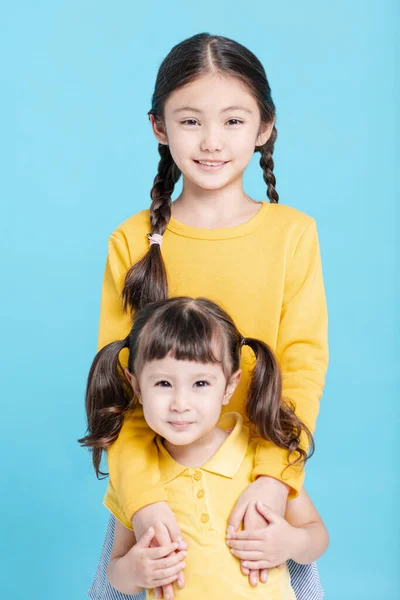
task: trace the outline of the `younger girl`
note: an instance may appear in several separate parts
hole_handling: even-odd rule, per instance
[[[160,66],[149,113],[153,131],[158,141],[160,160],[151,195],[151,207],[130,217],[111,234],[101,304],[99,347],[128,335],[136,310],[151,302],[175,296],[207,297],[227,308],[244,335],[260,339],[276,351],[282,368],[284,396],[291,399],[296,415],[310,430],[314,430],[328,362],[327,339],[327,314],[316,225],[312,218],[292,208],[279,204],[274,173],[273,149],[277,135],[275,109],[264,67],[251,51],[232,40],[203,33],[185,40],[173,48]],[[120,434],[107,451],[108,466],[115,499],[140,538],[153,525],[157,541],[162,545],[175,541],[182,533],[168,501],[168,494],[160,483],[159,456],[152,429],[146,424],[141,406],[137,405],[126,413]],[[296,497],[302,488],[305,473],[300,462],[288,465],[286,449],[259,437],[249,486],[239,496],[231,498],[233,508],[229,523],[236,531],[242,522],[246,530],[258,529],[266,522],[254,507],[260,499],[283,517],[288,499]],[[259,152],[263,177],[267,185],[268,202],[251,200],[243,188],[243,174],[255,152]],[[300,600],[320,600],[321,594],[315,568],[291,564],[293,585]],[[105,591],[105,576],[114,523],[112,517],[91,595],[94,600],[113,600],[116,596]],[[245,345],[242,354],[242,378],[231,401],[232,409],[245,417],[245,397],[253,357]],[[182,192],[172,204],[171,198],[175,185],[182,175]],[[245,571],[255,585],[259,579],[259,572]],[[303,449],[307,448],[307,437],[303,435]],[[260,571],[261,581],[267,573]]]
[[[286,562],[289,558],[306,564],[319,557],[327,547],[327,532],[305,491],[288,503],[285,520],[261,503],[256,507],[270,525],[254,532],[240,532],[228,536],[226,547],[225,532],[234,500],[250,483],[257,441],[250,441],[249,432],[253,427],[260,436],[285,450],[291,463],[305,462],[307,456],[299,444],[302,431],[311,439],[310,432],[281,397],[282,389],[279,367],[269,347],[258,339],[244,339],[228,314],[210,300],[181,297],[154,303],[137,312],[135,323],[126,339],[109,344],[98,353],[90,370],[86,399],[89,434],[79,442],[92,448],[94,468],[99,475],[101,455],[121,428],[126,410],[138,401],[142,404],[146,422],[157,435],[156,442],[162,484],[165,488],[169,503],[189,544],[186,565],[184,552],[173,553],[177,545],[149,548],[155,533],[152,527],[136,542],[130,523],[119,506],[107,497],[105,503],[118,519],[108,575],[113,587],[126,594],[140,593],[141,589],[169,584],[176,581],[179,571],[185,567],[186,586],[176,592],[178,598],[235,598],[287,600],[295,599]],[[240,355],[242,346],[248,346],[257,357],[246,401],[250,429],[246,427],[239,413],[228,413],[220,420],[222,406],[227,405],[240,379]],[[236,566],[237,558],[245,560],[249,569],[270,568],[268,581],[254,590]],[[123,348],[129,349],[128,366],[124,373],[118,356]],[[149,590],[147,598],[154,597]]]

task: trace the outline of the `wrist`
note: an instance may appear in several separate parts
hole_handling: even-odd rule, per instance
[[[144,589],[135,583],[135,574],[132,570],[132,564],[127,559],[127,555],[115,558],[111,560],[107,568],[106,575],[107,573],[107,578],[113,587],[118,591],[124,594],[131,595],[139,594]]]

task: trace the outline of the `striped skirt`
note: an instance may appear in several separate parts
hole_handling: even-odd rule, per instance
[[[139,595],[129,595],[116,591],[108,581],[106,575],[106,571],[110,558],[113,542],[115,526],[115,517],[111,514],[103,546],[96,572],[94,580],[88,592],[88,596],[93,600],[145,600],[146,594],[144,589]],[[301,565],[288,560],[288,565],[291,577],[291,583],[297,600],[322,600],[324,597],[324,592],[322,588],[316,563],[312,563],[308,565]]]

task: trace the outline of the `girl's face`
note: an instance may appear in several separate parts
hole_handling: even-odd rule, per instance
[[[256,101],[244,84],[236,78],[212,74],[204,76],[185,86],[174,91],[168,98],[165,105],[163,126],[156,124],[153,117],[151,117],[154,132],[159,142],[168,144],[174,161],[187,180],[203,189],[215,190],[226,186],[241,177],[253,154],[256,146],[265,144],[272,131],[273,123],[261,124],[260,112]],[[213,166],[200,163],[210,161]]]
[[[229,400],[235,389],[240,378],[240,370],[234,374],[227,380],[220,364],[208,363],[206,364],[179,360],[168,356],[163,359],[145,363],[140,374],[137,378],[127,373],[128,378],[143,407],[145,420],[152,429],[174,446],[188,446],[199,440],[206,442],[208,436],[212,434],[220,417],[222,406],[228,404]]]

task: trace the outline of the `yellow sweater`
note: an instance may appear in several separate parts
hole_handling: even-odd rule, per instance
[[[208,297],[218,303],[230,314],[245,337],[256,337],[268,343],[277,353],[283,373],[283,396],[294,401],[296,414],[314,431],[328,362],[326,305],[317,232],[314,220],[301,212],[285,206],[263,202],[257,214],[244,224],[228,228],[210,230],[187,226],[172,218],[163,237],[162,251],[168,274],[170,296]],[[129,521],[136,511],[147,504],[168,499],[164,488],[158,484],[160,476],[157,450],[153,433],[144,420],[142,410],[139,406],[126,414],[120,435],[108,452],[108,464],[112,488],[118,496],[118,501]],[[99,349],[111,341],[124,338],[131,328],[131,317],[122,311],[121,295],[126,271],[148,250],[149,210],[144,210],[125,221],[110,237],[102,296],[99,335]],[[297,466],[289,468],[282,474],[287,464],[287,452],[264,440],[260,439],[254,461],[253,479],[260,475],[267,475],[281,480],[291,487],[291,498],[303,487],[304,469]],[[242,363],[243,377],[226,410],[244,414],[246,391],[254,358],[249,347],[244,347]]]

